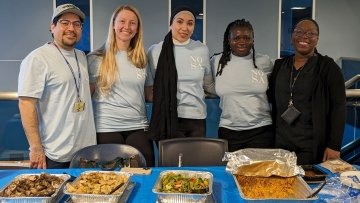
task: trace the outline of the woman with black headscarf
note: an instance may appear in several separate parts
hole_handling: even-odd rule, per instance
[[[182,137],[205,137],[205,127],[206,109],[204,89],[209,92],[213,92],[213,82],[210,65],[208,48],[200,42],[190,39],[195,27],[195,16],[192,10],[187,7],[179,7],[173,10],[170,20],[170,31],[165,37],[163,42],[151,46],[148,52],[149,68],[153,77],[148,77],[145,84],[147,93],[152,92],[151,96],[147,96],[147,101],[153,101],[152,115],[148,134],[152,139],[157,141],[164,139]]]

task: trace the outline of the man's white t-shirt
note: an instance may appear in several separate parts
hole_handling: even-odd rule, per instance
[[[73,75],[65,60],[53,43],[48,43],[33,51],[22,61],[18,81],[18,96],[38,98],[37,111],[40,137],[46,156],[54,161],[61,162],[66,162],[70,161],[74,153],[87,146],[96,144],[96,136],[91,99],[89,85],[89,79],[85,54],[81,51],[75,49],[71,51],[61,50],[61,51],[70,64],[75,75]],[[85,110],[81,112],[74,112],[73,108],[78,99],[76,86],[74,76],[75,76],[81,100],[85,103]],[[76,51],[80,72],[80,80],[79,77],[79,72],[74,50]]]

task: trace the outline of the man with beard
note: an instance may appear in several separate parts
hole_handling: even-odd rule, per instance
[[[57,7],[53,14],[50,27],[50,31],[53,37],[53,41],[49,42],[33,51],[21,62],[18,84],[19,107],[23,126],[30,146],[29,150],[30,164],[30,168],[67,168],[74,153],[79,150],[87,146],[96,144],[96,138],[90,93],[86,58],[83,52],[74,48],[76,44],[80,39],[82,34],[82,26],[85,19],[85,14],[77,7],[71,4],[64,4]]]

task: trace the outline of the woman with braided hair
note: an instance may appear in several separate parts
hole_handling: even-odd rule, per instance
[[[228,25],[224,34],[223,45],[223,52],[215,56],[211,59],[211,64],[215,80],[215,89],[217,94],[220,98],[220,107],[222,110],[218,133],[220,138],[228,140],[229,146],[229,151],[234,151],[244,148],[273,148],[273,134],[271,129],[272,121],[266,92],[268,88],[268,76],[271,72],[273,67],[271,62],[268,56],[256,53],[254,47],[254,32],[252,26],[249,21],[242,19],[233,21]]]

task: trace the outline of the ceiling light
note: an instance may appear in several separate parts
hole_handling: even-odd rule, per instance
[[[299,10],[306,9],[306,7],[297,7],[295,6],[290,9],[295,10]]]

